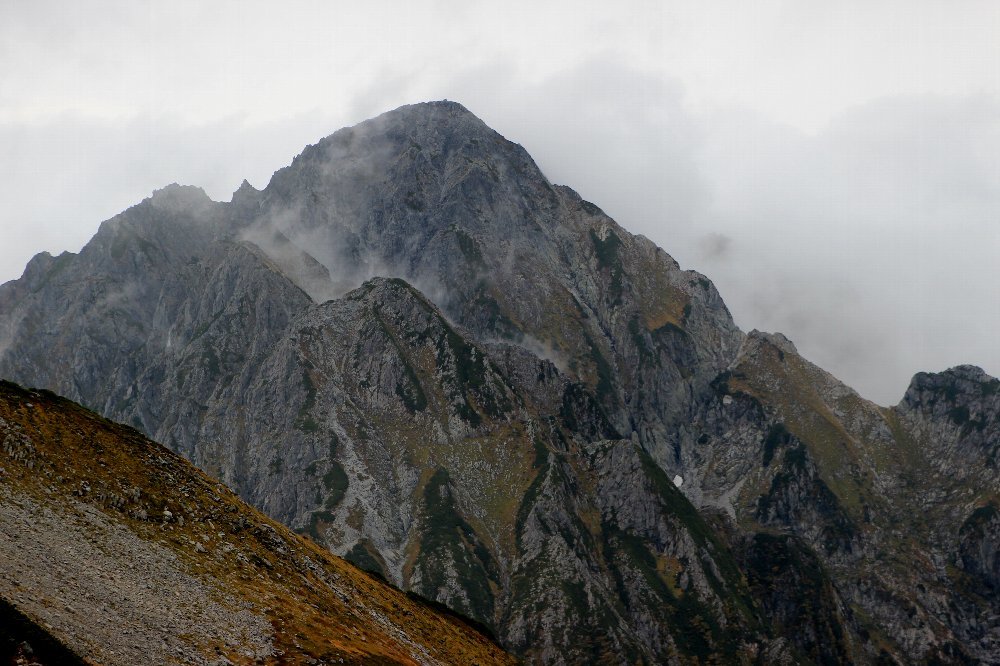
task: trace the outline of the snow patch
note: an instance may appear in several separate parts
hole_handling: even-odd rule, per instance
[[[679,475],[675,475],[673,478],[673,482],[676,487],[679,488],[682,486],[683,482],[683,478]]]

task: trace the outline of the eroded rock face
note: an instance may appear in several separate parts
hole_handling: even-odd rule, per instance
[[[365,574],[244,504],[232,492],[175,454],[126,427],[105,420],[75,404],[47,392],[28,391],[0,381],[0,620],[0,653],[12,663],[81,664],[190,664],[331,663],[370,664],[515,663],[494,643],[468,625]]]
[[[491,626],[507,646],[536,662],[675,661],[685,657],[785,661],[997,660],[996,531],[984,512],[997,495],[997,382],[971,367],[917,377],[899,407],[876,407],[804,359],[782,335],[739,331],[711,283],[644,239],[630,234],[571,189],[551,184],[526,154],[455,103],[407,106],[333,135],[306,149],[261,192],[244,183],[228,204],[211,202],[197,189],[172,186],[107,222],[79,255],[36,256],[21,279],[0,287],[0,375],[54,389],[147,432],[235,488],[245,499],[358,563]]]

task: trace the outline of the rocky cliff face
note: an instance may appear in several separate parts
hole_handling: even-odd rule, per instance
[[[842,662],[998,660],[996,381],[969,367],[917,378],[898,407],[876,407],[801,357],[783,336],[739,331],[710,281],[678,265],[648,240],[630,234],[570,189],[549,183],[522,148],[505,140],[456,103],[407,106],[333,135],[306,149],[261,192],[244,183],[229,203],[213,203],[197,189],[172,186],[107,222],[79,255],[36,256],[21,279],[0,287],[0,375],[65,393],[168,444],[272,516],[397,583],[492,626],[506,646],[536,662],[734,660]]]
[[[395,663],[399,664],[514,663],[499,647],[465,623],[371,577],[263,516],[184,460],[131,429],[107,421],[66,400],[2,382],[0,390],[0,608],[3,655],[55,664],[263,664]]]

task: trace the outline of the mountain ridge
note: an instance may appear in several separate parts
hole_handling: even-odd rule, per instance
[[[996,448],[1000,405],[971,368],[915,377],[899,406],[878,407],[802,357],[783,335],[740,331],[710,279],[679,264],[647,239],[632,235],[568,187],[552,185],[528,155],[453,102],[407,106],[331,135],[306,149],[259,191],[244,183],[225,204],[177,185],[111,219],[79,255],[39,260],[21,280],[0,286],[0,374],[61,391],[164,441],[269,514],[399,584],[466,613],[496,630],[504,645],[531,661],[554,663],[623,659],[648,663],[694,659],[840,662],[997,660],[997,596],[973,591],[997,581],[988,507],[999,495]],[[795,589],[805,580],[822,603],[814,609]],[[906,568],[906,557],[927,565]]]

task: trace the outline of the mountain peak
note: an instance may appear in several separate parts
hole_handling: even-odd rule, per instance
[[[749,349],[754,349],[756,354],[756,348],[762,344],[766,344],[779,350],[784,353],[788,353],[798,355],[797,349],[792,341],[788,339],[785,335],[779,332],[774,333],[764,332],[754,329],[749,332],[745,341],[745,346]]]
[[[486,128],[486,124],[466,107],[458,102],[446,100],[437,100],[404,105],[383,113],[360,124],[364,125],[368,123],[378,124],[390,121],[394,123],[401,122],[413,126],[431,122],[441,125],[459,122],[474,122]]]
[[[245,179],[244,179],[236,191],[234,191],[231,198],[231,203],[239,205],[251,201],[255,201],[260,193],[260,191],[255,188]]]
[[[341,154],[346,147],[349,152],[370,152],[373,145],[388,142],[392,144],[408,144],[421,148],[423,143],[440,144],[443,139],[459,136],[470,137],[483,134],[499,137],[497,133],[464,106],[456,102],[443,100],[404,105],[353,126],[343,128],[324,138],[315,146],[324,150],[324,155]]]
[[[442,112],[454,115],[465,115],[479,119],[469,109],[460,103],[445,99],[440,100],[434,100],[406,105],[401,106],[394,110],[388,111],[385,115],[397,113],[417,113],[415,114]]]
[[[1000,589],[993,523],[961,528],[972,507],[991,501],[1000,485],[1000,383],[971,365],[917,377],[904,405],[880,409],[801,356],[783,334],[739,331],[712,282],[628,231],[569,188],[553,186],[523,148],[499,135],[459,103],[440,101],[404,106],[335,133],[306,148],[260,192],[244,182],[229,203],[211,203],[202,190],[173,185],[109,221],[78,256],[36,258],[28,277],[0,288],[0,376],[55,389],[146,431],[234,487],[268,514],[396,584],[480,621],[528,663],[663,662],[672,660],[871,663],[881,651],[899,663],[992,660],[1000,643],[1000,625],[983,641],[982,614],[1000,617],[1000,600],[976,591]],[[53,480],[35,474],[42,497]],[[98,493],[96,468],[84,479]]]
[[[998,392],[1000,381],[986,373],[982,368],[972,365],[959,365],[937,373],[917,373],[913,378],[902,402],[911,406],[938,402],[939,397],[943,396],[949,404],[957,401],[964,402],[983,396],[990,396]]]
[[[172,183],[162,188],[155,190],[147,200],[155,207],[163,209],[182,210],[193,208],[199,208],[214,202],[201,187]]]

